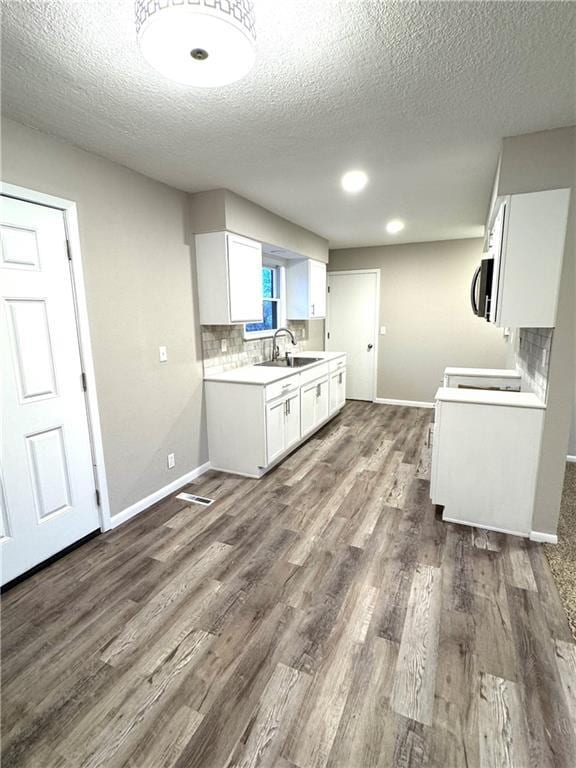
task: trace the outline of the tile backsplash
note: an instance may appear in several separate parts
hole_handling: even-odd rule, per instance
[[[219,373],[236,368],[261,362],[272,357],[272,338],[245,340],[243,336],[243,325],[234,325],[232,326],[202,326],[202,343],[204,367],[204,373]],[[319,321],[314,321],[314,333],[311,334],[311,322],[305,321],[289,321],[286,326],[293,332],[297,342],[296,346],[292,345],[287,334],[278,335],[278,345],[282,356],[286,350],[293,352],[304,351],[311,349],[323,349],[323,330],[321,337],[316,326]],[[226,342],[226,352],[222,351],[222,340]]]
[[[516,364],[522,375],[522,388],[533,392],[541,399],[546,401],[547,396],[549,361],[552,346],[553,328],[520,328],[518,334],[516,348]]]

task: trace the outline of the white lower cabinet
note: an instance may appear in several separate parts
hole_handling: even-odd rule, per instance
[[[300,440],[300,398],[298,390],[295,394],[279,401],[273,402],[266,405],[266,447],[267,463],[270,464]]]
[[[332,415],[342,408],[345,403],[346,381],[346,372],[345,369],[330,374],[330,381],[329,385],[330,401],[329,413]]]
[[[437,400],[434,426],[430,493],[433,503],[444,507],[443,520],[529,537],[531,530],[544,410],[539,408],[481,404],[470,402],[446,402]]]
[[[328,418],[329,412],[329,379],[326,377],[306,385],[301,388],[301,431],[302,437],[313,431],[316,427]]]
[[[288,376],[270,384],[251,383],[247,381],[236,382],[226,378],[227,374],[205,381],[210,463],[214,469],[255,477],[261,476],[339,411],[345,404],[346,358],[342,355]]]

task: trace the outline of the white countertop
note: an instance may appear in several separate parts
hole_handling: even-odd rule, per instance
[[[216,373],[205,375],[203,380],[210,381],[262,385],[266,385],[304,371],[308,371],[325,362],[345,356],[345,352],[306,351],[293,353],[298,357],[304,357],[321,358],[319,362],[302,368],[295,368],[252,365],[238,368],[221,373]]]
[[[521,378],[521,374],[516,369],[500,369],[478,368],[454,367],[447,367],[444,372],[445,375],[475,377],[498,378]]]
[[[533,393],[508,391],[467,389],[450,387],[440,387],[436,393],[436,400],[444,402],[452,402],[529,408],[542,409],[546,409],[546,404]]]

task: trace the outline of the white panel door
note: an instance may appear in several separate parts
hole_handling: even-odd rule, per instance
[[[2,196],[0,220],[0,333],[2,408],[2,434],[0,458],[0,552],[3,584],[32,568],[99,527],[86,408],[81,379],[81,365],[63,215],[62,211]]]
[[[263,321],[262,262],[262,248],[260,243],[237,235],[227,234],[229,282],[230,320],[233,323],[242,322],[259,322]]]
[[[266,407],[266,424],[267,446],[267,463],[268,465],[284,452],[285,448],[285,423],[286,401],[282,401],[269,404]]]
[[[287,405],[285,420],[285,449],[288,449],[300,440],[300,394],[298,390],[294,395],[290,396],[286,401]]]
[[[326,264],[313,260],[309,260],[310,297],[310,317],[317,318],[324,318],[326,315],[326,294],[327,290],[326,277]]]
[[[374,271],[360,272],[328,272],[328,301],[326,327],[326,350],[343,352],[347,353],[347,373],[346,398],[372,401],[376,397],[375,378],[377,361],[376,354],[377,339],[376,334],[379,304],[378,272]]]

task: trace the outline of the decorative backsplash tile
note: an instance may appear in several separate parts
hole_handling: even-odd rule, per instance
[[[549,328],[540,329],[536,328],[520,328],[518,334],[518,338],[516,350],[516,364],[522,375],[522,383],[523,389],[530,390],[545,402],[547,397],[549,362],[552,347],[553,329]]]
[[[245,340],[243,336],[243,326],[238,324],[233,326],[202,326],[202,343],[204,367],[204,373],[219,373],[239,367],[256,364],[272,357],[272,338]],[[292,345],[289,338],[286,334],[279,335],[277,339],[281,356],[287,351],[294,352],[323,348],[323,343],[319,345],[318,338],[310,339],[310,325],[308,321],[289,321],[286,326],[293,332],[297,342],[296,346]],[[226,352],[222,351],[222,340],[226,342]]]

